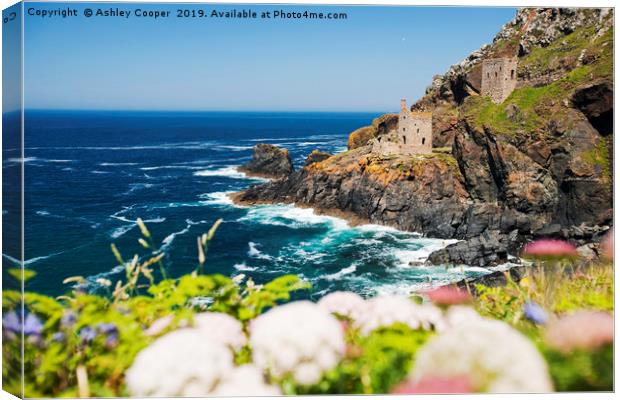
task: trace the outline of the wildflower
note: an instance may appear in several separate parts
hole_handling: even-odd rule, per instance
[[[132,365],[126,372],[126,383],[130,396],[141,397],[205,397],[211,395],[217,388],[219,382],[223,382],[233,371],[233,359],[232,354],[227,348],[217,341],[206,340],[203,334],[199,329],[185,328],[166,334],[138,353]]]
[[[97,332],[92,327],[86,326],[80,330],[78,335],[81,340],[83,344],[87,344],[91,342],[96,338],[97,334]]]
[[[96,328],[100,333],[108,335],[111,334],[116,334],[118,333],[118,329],[116,325],[112,323],[101,323],[96,326]]]
[[[609,343],[612,343],[614,339],[614,324],[613,317],[606,312],[582,310],[562,318],[549,325],[545,335],[547,343],[553,348],[565,352],[569,352],[576,349],[595,349]]]
[[[450,306],[446,312],[444,319],[447,327],[453,327],[476,320],[483,318],[476,312],[474,308],[468,306],[460,305]]]
[[[392,392],[392,394],[453,394],[472,393],[473,389],[466,375],[461,377],[445,378],[428,377],[416,382],[407,381],[397,386]]]
[[[43,330],[43,325],[38,317],[34,313],[29,313],[26,317],[24,324],[24,336],[40,336]]]
[[[64,333],[62,332],[55,332],[52,336],[52,341],[57,342],[63,342],[65,339],[66,338]]]
[[[238,320],[224,313],[210,312],[203,312],[195,315],[193,320],[195,329],[196,328],[205,334],[205,340],[217,341],[232,348],[233,350],[238,351],[247,344],[247,338],[243,331],[243,326]]]
[[[337,319],[313,303],[306,301],[298,301],[274,308],[252,321],[250,328],[250,343],[253,350],[254,363],[261,368],[270,372],[274,377],[279,378],[290,373],[300,385],[310,385],[316,383],[320,380],[323,373],[335,367],[344,354],[345,350],[345,343],[342,330]]]
[[[380,296],[372,299],[367,302],[366,309],[360,319],[358,324],[363,334],[366,335],[376,329],[384,327],[389,327],[397,323],[400,323],[408,326],[412,329],[420,329],[429,330],[436,329],[441,330],[445,323],[440,309],[431,304],[419,305],[406,298],[397,296]]]
[[[144,332],[146,336],[156,336],[161,333],[172,323],[173,319],[173,315],[167,315],[156,320],[150,325],[148,329]]]
[[[576,248],[571,244],[565,241],[554,239],[540,239],[526,245],[523,250],[523,255],[525,258],[544,259],[556,259],[573,258],[578,255]]]
[[[323,297],[318,301],[317,305],[327,311],[338,316],[345,317],[354,321],[358,320],[364,311],[365,303],[361,297],[355,293],[351,292],[333,292]]]
[[[471,299],[471,295],[467,291],[463,290],[453,287],[444,286],[430,291],[426,293],[431,301],[435,304],[447,306],[448,305],[460,304],[469,302]]]
[[[444,378],[449,379],[468,376],[473,391],[485,390],[491,392],[548,392],[553,389],[545,361],[535,347],[527,338],[504,322],[490,319],[477,318],[471,321],[463,323],[451,328],[431,339],[417,352],[415,364],[409,379],[414,383],[420,383],[429,378]]]
[[[603,255],[610,260],[613,260],[614,256],[614,232],[613,227],[605,236],[602,242],[601,241],[601,246],[603,251]]]
[[[20,319],[18,315],[15,311],[11,311],[3,315],[2,321],[2,325],[3,331],[5,331],[17,334],[17,333],[21,333],[22,328]]]
[[[279,387],[265,383],[263,375],[261,371],[253,365],[246,364],[234,369],[218,386],[212,395],[217,396],[224,396],[228,397],[235,396],[277,396],[282,394]]]
[[[523,310],[524,314],[527,319],[536,324],[542,325],[546,324],[548,320],[548,316],[544,309],[541,306],[534,302],[528,302],[524,305]]]

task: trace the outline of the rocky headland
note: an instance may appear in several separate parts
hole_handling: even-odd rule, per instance
[[[613,10],[525,8],[518,11],[516,17],[502,28],[493,41],[434,79],[424,96],[410,108],[433,112],[433,153],[414,156],[373,154],[370,141],[393,130],[398,124],[398,114],[386,114],[349,134],[348,151],[334,155],[310,156],[305,166],[295,172],[272,146],[255,154],[253,161],[241,170],[283,178],[234,194],[234,201],[247,204],[278,202],[312,207],[317,211],[421,233],[429,237],[462,239],[428,257],[430,263],[457,263],[486,266],[505,262],[509,255],[517,255],[524,241],[539,237],[561,237],[576,243],[582,252],[597,256],[597,241],[612,225],[613,83]],[[480,94],[482,59],[510,56],[518,58],[517,87],[503,103],[497,104]],[[267,158],[276,154],[273,163]]]

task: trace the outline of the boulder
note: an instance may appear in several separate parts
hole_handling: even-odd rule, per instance
[[[282,178],[291,174],[294,170],[291,158],[288,150],[269,144],[260,143],[254,146],[252,160],[238,169],[240,171],[252,176],[256,176],[268,178]]]

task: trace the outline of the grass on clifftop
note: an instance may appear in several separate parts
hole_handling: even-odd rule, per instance
[[[532,68],[544,71],[549,70],[552,63],[571,55],[576,55],[574,61],[583,52],[593,58],[593,62],[573,69],[560,79],[548,85],[537,87],[524,87],[514,90],[502,104],[495,104],[488,97],[474,96],[468,97],[461,108],[461,114],[470,124],[479,129],[486,127],[496,134],[513,136],[522,133],[539,131],[543,133],[549,120],[565,118],[568,108],[562,103],[569,101],[576,87],[599,78],[613,79],[613,29],[610,29],[600,37],[592,41],[593,28],[584,28],[566,36],[558,39],[546,48],[536,48],[530,54],[519,61],[519,68]]]

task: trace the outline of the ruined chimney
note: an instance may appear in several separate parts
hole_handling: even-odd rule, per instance
[[[402,98],[400,103],[401,107],[401,112],[406,111],[407,111],[407,106],[406,99],[404,98]]]

